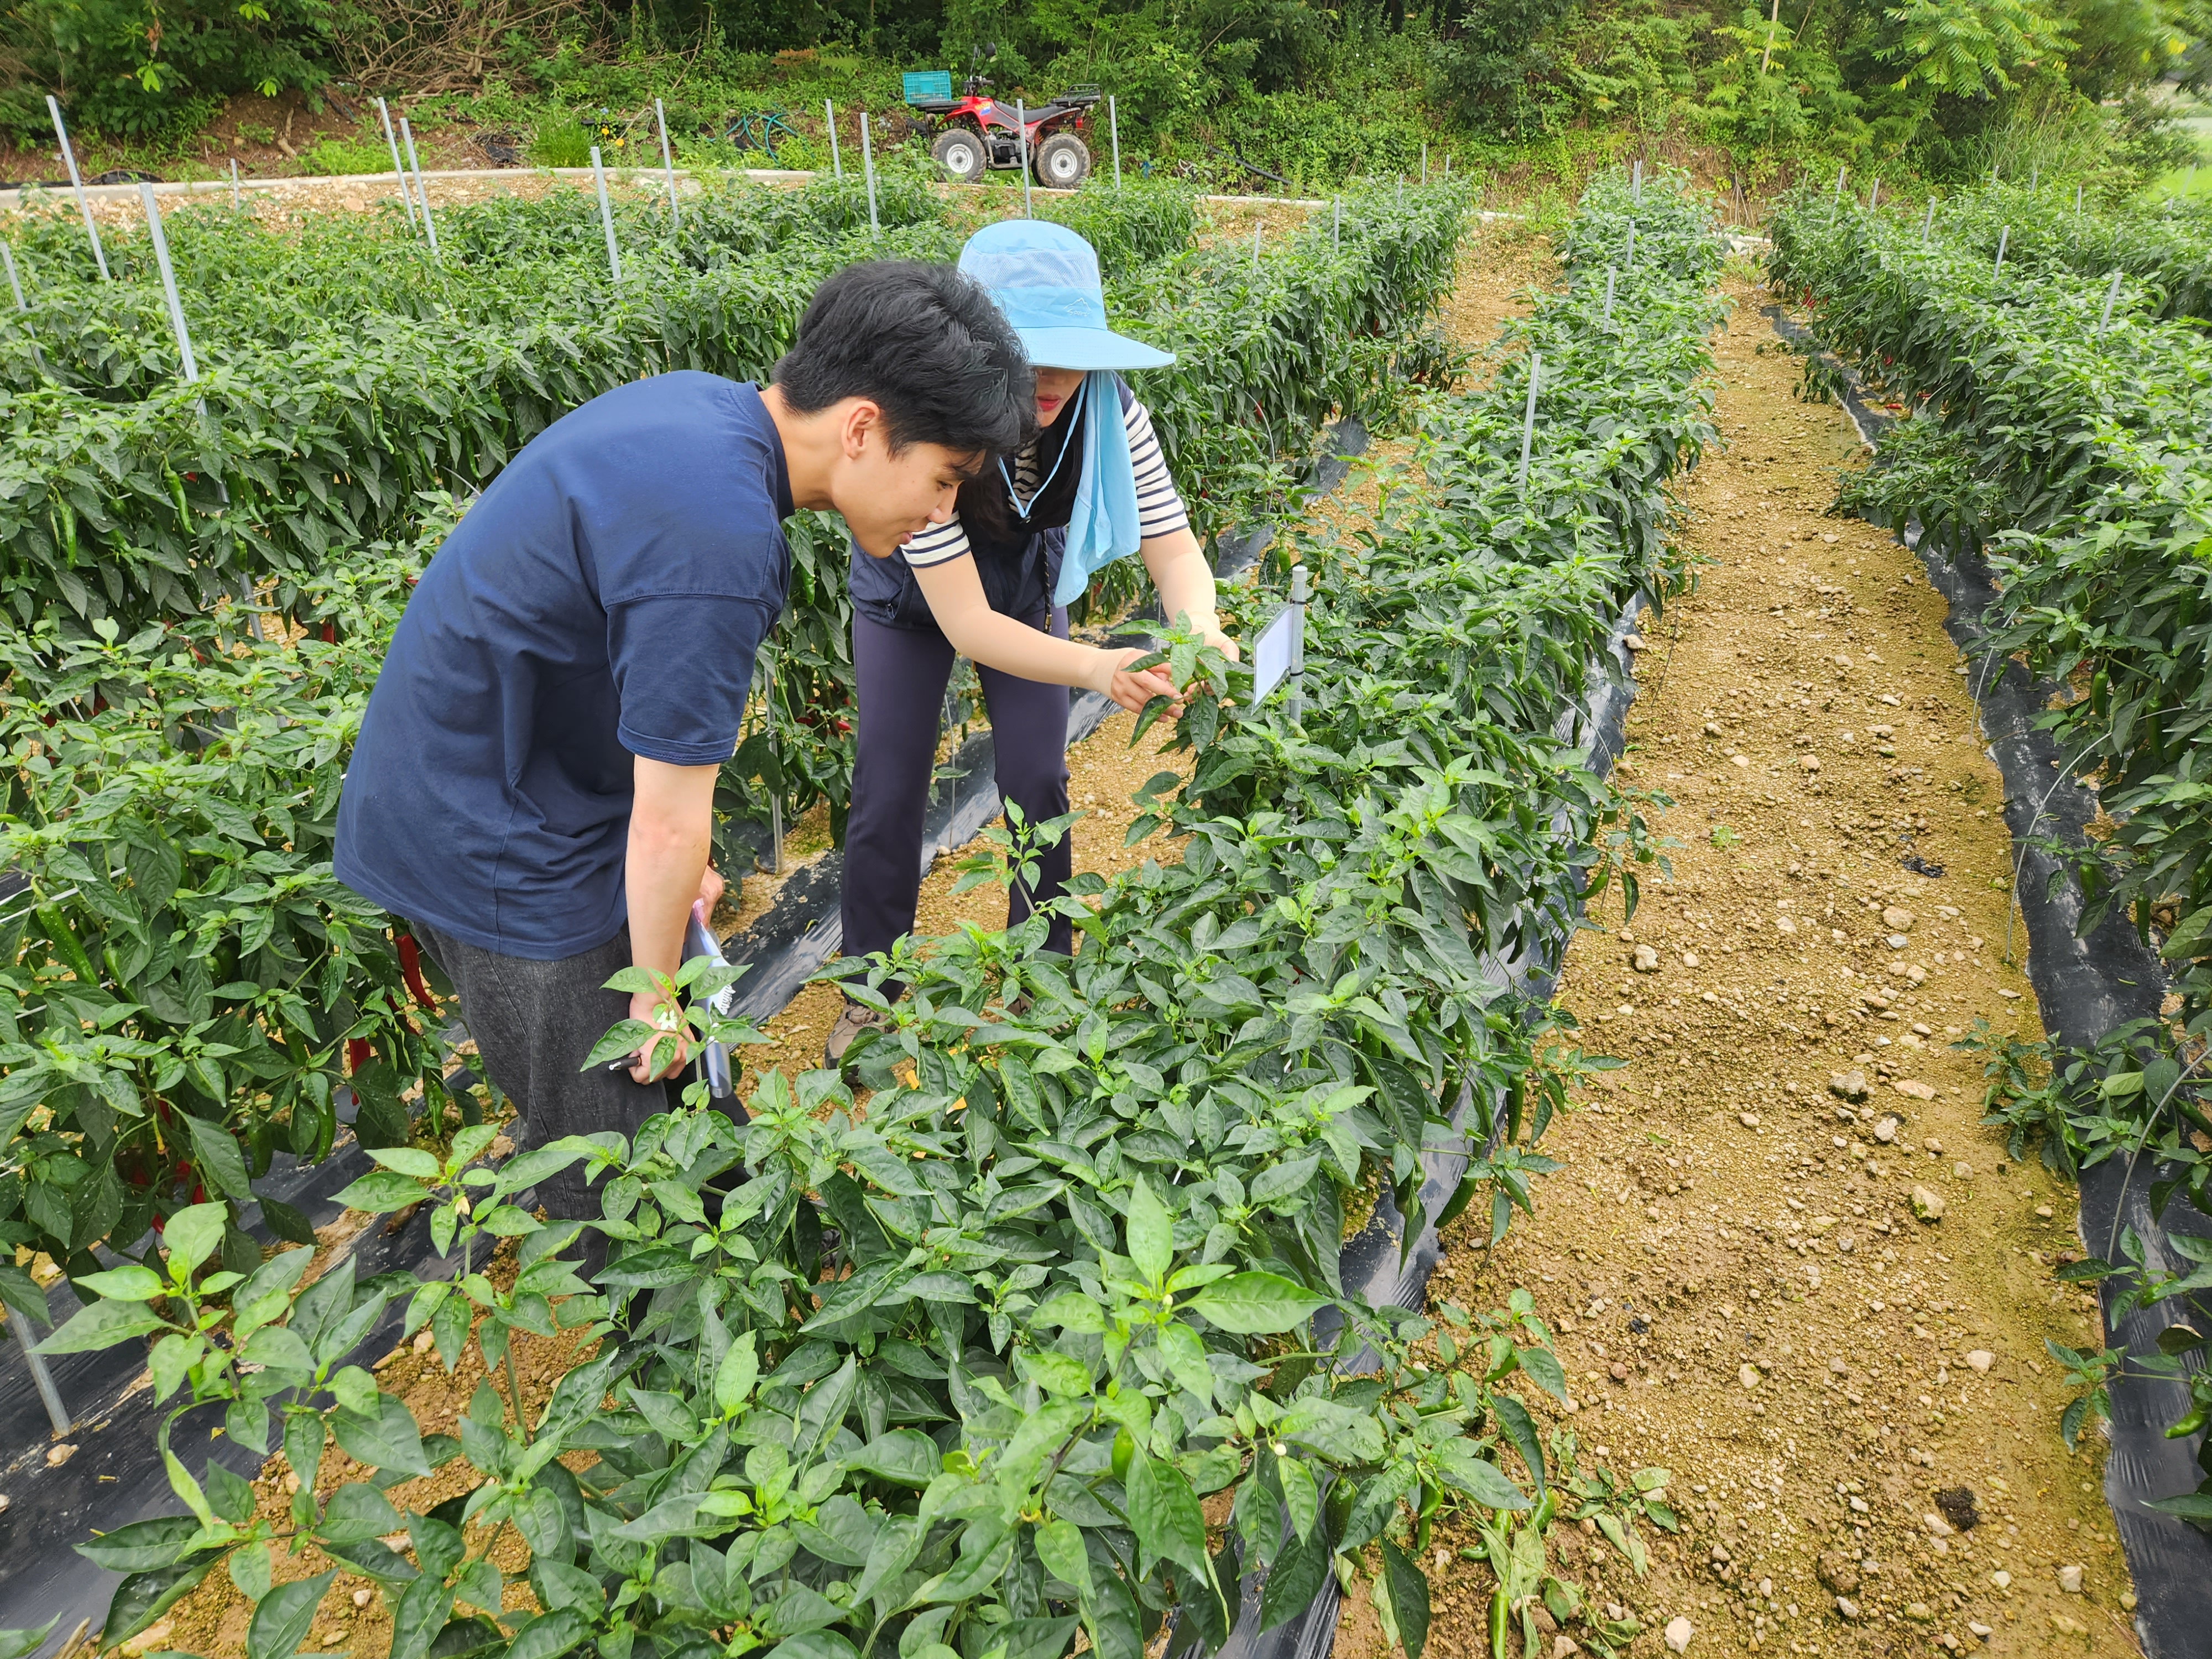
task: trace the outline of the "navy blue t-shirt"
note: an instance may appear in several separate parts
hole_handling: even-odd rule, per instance
[[[571,411],[532,441],[496,477],[434,557],[406,607],[366,711],[339,804],[333,869],[340,880],[389,910],[498,954],[548,961],[586,951],[611,939],[625,920],[624,862],[635,756],[683,766],[718,765],[734,751],[758,646],[786,604],[790,561],[781,521],[793,512],[781,441],[755,386],[681,371],[620,386]]]

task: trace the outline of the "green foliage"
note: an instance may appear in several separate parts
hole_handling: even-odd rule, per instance
[[[1245,1570],[1271,1566],[1262,1624],[1296,1616],[1327,1578],[1380,1557],[1376,1605],[1410,1659],[1425,1645],[1432,1528],[1455,1511],[1480,1522],[1504,1604],[1569,1594],[1543,1571],[1544,1528],[1571,1505],[1636,1559],[1633,1518],[1666,1526],[1663,1471],[1622,1485],[1549,1461],[1519,1389],[1565,1394],[1564,1375],[1525,1291],[1487,1313],[1369,1307],[1338,1279],[1345,1195],[1388,1182],[1414,1231],[1423,1151],[1472,1139],[1498,1213],[1527,1207],[1550,1112],[1541,1015],[1498,988],[1495,966],[1577,890],[1573,850],[1613,806],[1554,720],[1578,693],[1605,617],[1639,586],[1668,580],[1665,486],[1709,438],[1705,227],[1670,190],[1647,189],[1617,323],[1601,326],[1591,269],[1620,255],[1630,209],[1617,182],[1594,191],[1592,228],[1568,243],[1571,284],[1517,327],[1563,368],[1526,489],[1516,481],[1519,394],[1507,380],[1430,405],[1421,458],[1444,500],[1401,509],[1359,548],[1307,544],[1320,576],[1302,720],[1279,702],[1237,712],[1249,677],[1187,637],[1167,647],[1194,684],[1179,738],[1197,750],[1193,780],[1155,779],[1144,793],[1186,848],[1058,902],[1087,936],[1073,959],[1040,953],[1048,920],[902,945],[871,967],[911,988],[846,1059],[869,1096],[864,1114],[839,1073],[762,1079],[742,1124],[690,1097],[637,1133],[568,1139],[485,1168],[489,1128],[461,1129],[447,1152],[389,1147],[339,1200],[378,1213],[424,1205],[452,1276],[357,1280],[349,1258],[295,1294],[308,1251],[228,1267],[222,1206],[174,1212],[161,1255],[82,1281],[97,1300],[48,1341],[59,1352],[148,1337],[156,1398],[222,1407],[230,1439],[287,1457],[301,1484],[281,1521],[258,1517],[241,1481],[164,1458],[185,1516],[141,1522],[82,1547],[125,1577],[102,1639],[124,1641],[218,1564],[252,1602],[249,1650],[286,1653],[317,1589],[273,1586],[268,1549],[306,1541],[379,1584],[394,1612],[394,1652],[702,1651],[726,1626],[799,1659],[1066,1653],[1081,1630],[1092,1650],[1134,1659],[1171,1611],[1188,1638],[1221,1645]],[[349,1356],[381,1309],[398,1298],[450,1368],[473,1341],[489,1379],[452,1435],[428,1433]],[[567,1255],[580,1224],[540,1224],[515,1200],[538,1179],[581,1161],[599,1186],[608,1264],[586,1284]],[[605,1338],[534,1412],[516,1386],[515,1335]],[[751,1037],[710,1010],[726,971],[685,968],[694,1041]],[[390,1494],[459,1458],[466,1495],[405,1514]],[[374,1475],[331,1490],[317,1482],[326,1433]],[[509,1522],[530,1552],[526,1572],[503,1574],[487,1553]],[[1596,1651],[1634,1637],[1633,1623],[1587,1619]],[[527,1579],[538,1611],[504,1612],[507,1578]],[[506,1288],[486,1270],[498,1240],[516,1241]],[[1218,1553],[1200,1500],[1229,1498]]]

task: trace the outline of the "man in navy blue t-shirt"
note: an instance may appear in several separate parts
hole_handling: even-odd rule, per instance
[[[952,513],[958,484],[1025,440],[1034,394],[1020,344],[986,294],[948,267],[887,262],[850,267],[822,286],[767,388],[688,371],[619,386],[569,413],[532,440],[494,480],[429,564],[404,612],[366,711],[339,805],[334,870],[347,884],[407,921],[453,982],[490,1077],[525,1114],[533,1142],[609,1127],[631,1132],[664,1098],[640,1056],[628,1070],[578,1069],[594,1042],[625,1016],[653,1021],[661,1000],[602,988],[622,967],[676,970],[690,904],[722,887],[708,864],[714,781],[735,747],[757,649],[787,600],[789,559],[781,521],[799,508],[837,508],[862,546],[879,554]],[[579,1177],[540,1187],[550,1214],[574,1218],[597,1213]]]

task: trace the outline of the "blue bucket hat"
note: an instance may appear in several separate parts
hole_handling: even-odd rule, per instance
[[[988,289],[1018,334],[1033,366],[1091,371],[1138,369],[1168,366],[1175,356],[1118,334],[1108,327],[1097,254],[1083,236],[1048,221],[1009,219],[987,227],[968,240],[957,268]]]

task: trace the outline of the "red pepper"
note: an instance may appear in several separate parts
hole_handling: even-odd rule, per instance
[[[334,621],[325,620],[321,625],[320,635],[322,641],[327,644],[336,644],[336,633]]]
[[[411,934],[402,933],[397,935],[397,944],[404,980],[411,994],[420,1006],[432,1012],[436,1012],[439,1006],[428,991],[421,974],[419,948]]]
[[[349,1038],[346,1044],[346,1061],[349,1073],[356,1073],[370,1061],[374,1051],[368,1041],[363,1038]]]

